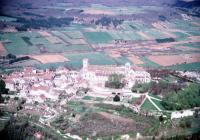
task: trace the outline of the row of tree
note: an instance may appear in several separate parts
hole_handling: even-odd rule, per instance
[[[115,26],[113,27],[116,27],[121,24],[122,24],[123,20],[120,20],[108,17],[102,17],[102,18],[96,21],[95,24],[97,25],[108,26],[112,24]]]
[[[37,29],[44,28],[48,28],[57,27],[69,25],[74,19],[70,17],[66,18],[57,18],[51,17],[47,18],[35,19],[31,19],[21,18],[22,17],[18,18],[16,22],[21,23],[22,25],[18,27],[15,27],[20,31],[25,31],[30,28]]]

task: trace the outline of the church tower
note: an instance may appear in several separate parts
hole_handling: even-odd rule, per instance
[[[125,75],[128,75],[131,69],[131,66],[129,62],[128,61],[125,65]]]
[[[88,69],[88,64],[89,66],[88,61],[88,60],[89,59],[85,58],[83,60],[83,71],[87,71]]]

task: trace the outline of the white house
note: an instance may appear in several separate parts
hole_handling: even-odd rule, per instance
[[[176,111],[171,113],[171,121],[173,119],[177,119],[185,117],[193,116],[195,111],[189,110],[183,110],[179,111]]]

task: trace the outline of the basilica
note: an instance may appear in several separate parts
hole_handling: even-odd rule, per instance
[[[133,67],[132,67],[130,63],[126,63],[124,66],[106,65],[90,65],[88,59],[83,59],[83,66],[81,72],[82,78],[86,80],[90,83],[90,85],[98,84],[99,85],[104,86],[106,81],[108,80],[109,75],[114,74],[121,74],[125,76],[126,86],[127,88],[131,88],[136,82],[139,83],[148,83],[151,81],[151,77],[149,73],[145,71],[135,71]]]

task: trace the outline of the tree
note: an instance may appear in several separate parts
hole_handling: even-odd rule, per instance
[[[6,58],[9,59],[16,59],[16,56],[10,53],[8,54],[7,54]]]
[[[118,102],[120,101],[120,96],[119,95],[115,95],[115,98],[114,96],[113,101]]]
[[[2,94],[8,94],[8,89],[6,89],[6,85],[4,81],[1,79],[0,80],[0,103],[3,102]]]
[[[179,126],[182,128],[191,128],[192,124],[191,118],[182,118],[179,123]]]
[[[181,90],[180,90],[176,93],[177,92],[172,92],[165,97],[164,98],[161,103],[167,110],[177,110],[188,109],[196,107],[200,107],[200,86],[197,84],[190,84],[189,86]]]
[[[117,89],[123,88],[125,85],[123,82],[123,80],[124,76],[121,74],[112,74],[108,77],[108,81],[106,81],[105,86],[106,87]]]
[[[162,115],[158,117],[160,118],[159,119],[159,120],[161,124],[164,120],[164,117]]]
[[[138,92],[143,93],[148,92],[148,91],[150,88],[151,83],[145,83],[141,84],[137,83],[132,87],[131,91],[132,89],[132,92]]]

